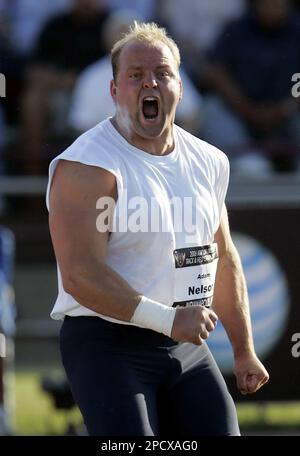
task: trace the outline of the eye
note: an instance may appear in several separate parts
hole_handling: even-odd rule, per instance
[[[139,80],[141,77],[141,73],[139,72],[135,72],[129,75],[129,77],[130,79],[135,80]]]
[[[166,78],[170,76],[170,72],[167,70],[163,70],[158,72],[158,77],[162,79]]]

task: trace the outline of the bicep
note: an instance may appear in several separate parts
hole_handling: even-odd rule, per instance
[[[110,173],[102,169],[73,162],[61,161],[58,165],[53,180],[50,193],[49,226],[55,254],[63,276],[71,269],[81,268],[89,263],[100,261],[105,262],[107,243],[109,234],[108,230],[102,233],[97,230],[97,217],[99,213],[96,205],[99,198],[110,196],[114,199],[116,198],[116,186],[115,177]]]
[[[228,252],[232,249],[233,245],[232,239],[231,237],[227,210],[225,204],[223,206],[220,223],[218,230],[216,231],[214,240],[218,245],[218,249],[220,259],[221,258]]]

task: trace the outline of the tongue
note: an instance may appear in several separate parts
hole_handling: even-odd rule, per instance
[[[143,112],[145,117],[149,118],[153,118],[157,116],[158,112],[157,106],[157,102],[155,101],[144,101],[143,106]]]

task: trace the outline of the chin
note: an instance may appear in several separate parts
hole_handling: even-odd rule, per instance
[[[152,139],[161,136],[164,130],[164,128],[160,125],[152,125],[148,126],[143,126],[140,128],[141,134],[145,139]]]
[[[137,125],[138,123],[138,129],[142,136],[149,139],[157,137],[161,135],[165,129],[166,127],[165,120],[161,119],[148,120],[144,118],[138,120]]]

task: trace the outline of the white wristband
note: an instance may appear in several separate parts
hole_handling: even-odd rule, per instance
[[[141,300],[136,308],[134,313],[131,319],[131,322],[164,334],[171,337],[171,333],[174,319],[176,312],[176,308],[171,307],[167,306],[143,296]]]

